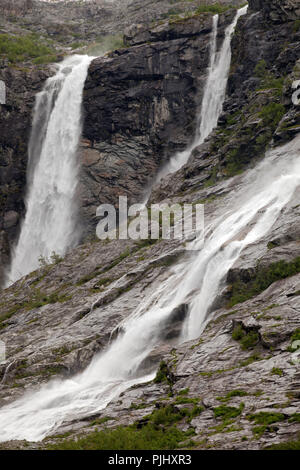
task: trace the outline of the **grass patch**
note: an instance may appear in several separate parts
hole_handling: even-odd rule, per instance
[[[128,247],[124,252],[123,252],[111,263],[106,267],[101,269],[97,268],[96,269],[95,271],[84,276],[77,282],[76,286],[81,286],[98,276],[107,272],[117,265],[125,259],[131,254],[131,253]]]
[[[224,13],[229,10],[233,8],[234,7],[230,5],[226,5],[219,3],[215,3],[211,5],[202,5],[197,8],[196,13],[196,14],[207,13],[220,14]]]
[[[285,107],[280,103],[276,103],[272,102],[267,105],[264,106],[260,112],[259,115],[263,122],[263,126],[266,126],[274,131],[285,113]]]
[[[250,365],[255,362],[262,360],[262,358],[257,354],[252,354],[250,357],[245,360],[240,362],[239,366],[241,367],[245,367]]]
[[[109,421],[115,420],[115,418],[108,416],[104,416],[106,417],[99,418],[92,421],[89,425],[90,427],[93,426],[100,425],[104,424]]]
[[[10,318],[15,314],[20,311],[24,309],[28,311],[35,309],[48,304],[61,303],[68,302],[66,301],[71,300],[72,296],[71,295],[61,294],[57,291],[52,293],[48,295],[46,293],[42,292],[38,289],[33,289],[31,293],[31,298],[28,300],[21,303],[17,304],[12,307],[7,311],[1,314],[0,315],[0,330],[6,326],[3,323]]]
[[[289,422],[296,422],[300,423],[300,413],[296,413],[289,418]]]
[[[186,397],[178,396],[175,401],[176,404],[188,404],[192,403],[193,404],[197,404],[199,400],[197,399],[199,398],[190,398]]]
[[[300,341],[300,328],[297,328],[293,333],[291,337],[291,345],[286,349],[290,352],[294,352],[296,351],[300,348],[300,344],[297,342]]]
[[[172,375],[169,369],[168,365],[165,361],[161,361],[155,378],[154,379],[154,383],[161,383],[165,382],[169,384],[173,384]]]
[[[101,55],[102,54],[110,51],[114,51],[118,49],[120,49],[124,47],[123,35],[119,34],[111,34],[113,35],[108,35],[100,37],[92,44],[87,48],[86,53],[93,56]]]
[[[283,88],[285,77],[278,77],[280,78],[275,77],[273,73],[267,68],[267,64],[265,60],[260,60],[257,64],[254,70],[254,73],[256,77],[260,78],[260,86],[257,91],[268,89],[273,89],[275,97],[281,97],[283,92]]]
[[[189,388],[185,388],[187,389],[184,389],[178,392],[178,395],[183,396],[184,396],[188,395],[189,391]]]
[[[300,31],[300,19],[296,19],[298,20],[295,20],[293,26],[293,30],[295,33],[299,31]]]

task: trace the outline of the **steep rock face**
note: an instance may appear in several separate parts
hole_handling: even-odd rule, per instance
[[[212,14],[203,14],[192,18],[164,24],[149,30],[138,28],[127,37],[127,42],[135,45],[127,49],[117,51],[108,57],[98,58],[92,62],[86,83],[83,102],[84,108],[83,151],[83,165],[81,191],[83,203],[84,217],[87,224],[94,220],[96,208],[100,203],[108,202],[115,203],[119,195],[127,195],[130,202],[137,202],[162,163],[179,149],[183,149],[194,134],[209,62],[209,44],[212,25]],[[220,40],[223,36],[225,27],[232,19],[235,11],[230,11],[221,17],[219,31]]]

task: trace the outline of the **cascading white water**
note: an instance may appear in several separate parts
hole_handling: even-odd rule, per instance
[[[114,341],[105,352],[95,357],[90,366],[81,374],[69,380],[52,382],[34,394],[27,394],[15,402],[0,409],[0,441],[15,439],[41,440],[48,434],[52,433],[64,422],[100,411],[115,397],[132,385],[149,379],[154,376],[140,377],[136,373],[140,364],[160,340],[160,336],[163,325],[175,308],[184,303],[189,303],[189,314],[185,323],[182,341],[199,337],[207,321],[209,312],[214,300],[227,273],[245,247],[266,235],[276,221],[281,211],[291,199],[295,191],[300,186],[300,135],[294,141],[269,153],[261,164],[244,175],[240,182],[240,188],[235,192],[231,192],[226,201],[227,212],[212,222],[206,229],[207,236],[204,247],[196,245],[200,242],[195,241],[195,257],[190,257],[171,269],[169,275],[160,285],[159,289],[146,299],[122,326],[126,333]],[[225,94],[226,83],[222,97],[214,100],[217,95],[209,97],[209,78],[202,109],[214,110],[214,115],[204,122],[198,137],[199,140],[216,125],[218,117]],[[228,61],[221,54],[230,47],[230,37],[236,23],[227,32],[219,57],[213,58],[213,46],[211,64],[224,60],[222,67],[229,67]],[[209,76],[213,78],[212,67]]]
[[[206,83],[203,96],[199,121],[199,127],[192,143],[186,150],[179,152],[161,169],[156,178],[156,183],[165,176],[178,170],[187,162],[193,150],[203,142],[217,125],[222,110],[225,97],[229,71],[231,62],[231,39],[236,27],[238,21],[240,17],[247,13],[248,5],[238,10],[233,22],[225,29],[225,37],[220,51],[217,54],[217,36],[219,15],[213,16],[213,25],[210,43],[210,61]]]
[[[26,213],[17,245],[14,251],[8,279],[8,285],[37,268],[41,256],[47,258],[54,252],[60,255],[64,255],[67,249],[75,245],[79,239],[79,234],[76,225],[77,206],[74,200],[77,183],[78,168],[77,149],[81,131],[81,108],[83,88],[89,64],[93,58],[88,56],[72,56],[60,63],[56,75],[48,79],[43,91],[37,95],[29,151],[26,205]]]
[[[220,289],[221,282],[244,248],[258,240],[267,234],[276,221],[281,211],[291,199],[296,190],[300,185],[300,135],[290,143],[269,153],[261,164],[244,175],[237,191],[230,193],[226,202],[227,213],[213,221],[206,231],[208,235],[204,245],[195,254],[173,268],[158,290],[140,306],[122,326],[125,330],[124,335],[117,338],[105,352],[95,357],[86,371],[71,380],[53,382],[36,393],[27,395],[0,410],[0,441],[15,439],[40,440],[56,429],[65,421],[92,414],[104,408],[111,400],[133,384],[146,381],[154,376],[140,377],[135,374],[142,361],[159,341],[163,324],[177,306],[186,303],[192,297],[189,314],[185,324],[183,340],[199,337],[205,325],[210,308]],[[195,249],[199,242],[195,240]]]

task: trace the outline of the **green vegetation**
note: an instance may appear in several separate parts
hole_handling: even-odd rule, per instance
[[[221,14],[233,8],[233,6],[229,5],[225,5],[221,3],[215,3],[211,5],[202,5],[197,8],[196,13],[197,14],[209,12],[207,13],[220,14]]]
[[[273,241],[272,241],[267,244],[267,248],[270,250],[277,247],[278,245],[279,247],[279,244]]]
[[[95,271],[84,276],[77,282],[77,286],[80,286],[88,282],[94,278],[98,276],[107,272],[117,265],[130,255],[131,253],[129,248],[128,248],[116,258],[107,267],[103,268],[99,266],[100,267],[97,267]]]
[[[40,375],[47,378],[61,373],[65,371],[65,367],[62,365],[56,365],[46,366],[41,370],[37,372],[31,372],[26,370],[28,366],[27,360],[22,360],[18,365],[15,370],[15,379],[19,380],[28,377],[38,376]]]
[[[140,421],[129,426],[112,429],[107,429],[100,431],[96,431],[88,435],[77,440],[69,440],[53,445],[49,445],[47,449],[74,450],[152,450],[175,449],[195,432],[191,429],[185,432],[178,429],[175,424],[190,415],[187,409],[179,410],[171,404],[156,410],[150,415],[146,416]],[[194,445],[191,441],[189,445]]]
[[[92,421],[89,425],[90,426],[102,425],[103,424],[109,421],[115,420],[115,418],[108,416],[104,416],[106,417],[98,418]]]
[[[6,320],[12,317],[14,314],[23,309],[29,311],[36,308],[49,304],[53,304],[58,302],[62,303],[66,302],[73,297],[70,295],[64,294],[60,294],[58,290],[50,294],[49,295],[45,293],[40,291],[40,289],[32,289],[30,299],[25,301],[21,303],[16,304],[7,311],[0,314],[0,329],[6,326],[2,323]]]
[[[36,64],[43,64],[57,61],[57,56],[54,49],[43,43],[42,39],[37,34],[29,34],[25,36],[14,36],[7,34],[0,34],[0,55],[3,55],[8,58],[9,62],[13,64],[27,61],[31,61]]]
[[[297,449],[299,452],[300,448],[300,438],[299,440],[293,441],[289,441],[283,442],[279,444],[275,444],[268,447],[264,448],[264,450],[292,450],[296,451]]]
[[[246,367],[257,361],[262,360],[262,358],[257,354],[252,354],[250,357],[245,360],[240,362],[239,366],[242,367]]]
[[[282,104],[278,103],[273,103],[273,102],[263,107],[259,114],[259,117],[261,117],[263,122],[263,126],[268,126],[273,132],[275,130],[278,124],[284,115],[285,113],[285,108]]]
[[[273,367],[275,368],[272,368],[271,374],[274,375],[283,376],[283,370],[279,368]]]
[[[256,270],[255,277],[251,280],[247,282],[244,282],[240,280],[233,283],[231,289],[231,298],[227,307],[231,307],[237,304],[245,301],[259,294],[269,287],[272,284],[277,281],[294,275],[300,272],[300,257],[297,257],[296,259],[290,262],[283,261],[273,262],[270,266],[261,268],[258,266]]]
[[[257,332],[258,331],[252,330],[248,332],[247,332],[243,329],[241,325],[239,323],[234,329],[232,334],[232,338],[235,340],[240,342],[242,349],[246,350],[247,349],[251,349],[255,347],[258,344],[259,340],[259,336]]]
[[[298,19],[294,21],[293,30],[295,33],[299,31],[300,29],[300,19]]]
[[[241,172],[246,164],[250,162],[251,154],[260,156],[264,153],[271,138],[278,125],[285,113],[285,107],[280,103],[272,102],[262,107],[257,117],[261,118],[261,122],[259,126],[259,133],[254,142],[252,142],[253,132],[250,128],[243,130],[243,128],[235,130],[236,133],[240,131],[241,144],[239,146],[228,151],[226,155],[226,172],[227,176],[232,176]],[[226,132],[228,140],[232,132],[227,130]],[[282,88],[281,90],[277,93],[282,93]],[[277,92],[273,94],[275,98]],[[245,145],[245,141],[247,141],[247,145]]]
[[[214,414],[216,418],[220,418],[225,421],[238,417],[242,412],[244,408],[244,403],[241,403],[240,407],[239,408],[226,406],[227,405],[222,405],[213,409]]]
[[[56,265],[62,262],[63,260],[63,258],[58,254],[54,251],[53,251],[49,259],[43,256],[40,256],[38,260],[39,262],[39,266],[42,268],[48,268],[54,265]]]
[[[119,34],[114,34],[112,35],[108,35],[100,37],[92,44],[88,47],[86,52],[90,55],[95,56],[100,55],[107,52],[112,51],[123,48],[124,46],[123,35]],[[79,43],[75,43],[76,46]]]
[[[218,400],[222,402],[228,402],[231,398],[236,397],[243,397],[248,395],[248,393],[243,390],[237,389],[238,390],[233,390],[227,393],[228,394],[224,397],[217,397],[217,401]]]
[[[197,399],[199,398],[190,398],[182,396],[178,396],[175,401],[176,404],[188,404],[192,403],[193,404],[197,404],[199,400]]]
[[[296,422],[300,423],[300,413],[296,413],[289,418],[289,422]]]
[[[252,430],[255,437],[259,438],[264,434],[267,429],[272,430],[272,427],[269,426],[273,424],[285,420],[285,416],[281,413],[279,413],[259,412],[259,413],[247,415],[247,419],[252,422],[257,426],[254,426]]]
[[[300,328],[297,328],[294,332],[291,337],[291,344],[288,348],[289,353],[290,352],[294,352],[300,348],[300,344],[296,343],[296,344],[294,343],[300,341]]]
[[[257,64],[254,71],[255,75],[261,80],[260,87],[257,91],[268,89],[274,89],[276,97],[282,97],[283,88],[285,77],[276,78],[272,72],[267,68],[267,64],[265,60],[260,60]]]
[[[284,414],[280,413],[260,412],[259,413],[253,414],[248,415],[247,418],[248,420],[253,422],[256,424],[266,424],[264,425],[272,424],[277,422],[282,421],[285,419]]]
[[[166,362],[165,361],[161,361],[155,379],[154,377],[154,382],[157,383],[164,383],[162,382],[172,383],[172,381],[169,368]]]
[[[259,80],[259,84],[256,90],[250,93],[247,102],[244,107],[227,115],[224,123],[220,124],[217,130],[217,137],[211,147],[211,152],[221,152],[222,156],[222,168],[226,176],[233,176],[242,172],[246,166],[264,156],[269,144],[278,125],[284,115],[286,110],[284,106],[281,102],[283,93],[286,76],[277,76],[269,69],[265,60],[261,60],[256,65],[254,73]],[[234,73],[237,63],[233,57],[231,72]],[[263,92],[263,101],[260,92]]]
[[[129,409],[133,410],[137,410],[146,408],[150,405],[146,403],[135,404],[137,403],[131,403],[130,407]]]
[[[207,180],[205,181],[204,186],[206,188],[214,185],[217,181],[218,167],[214,166],[216,167],[213,167]]]

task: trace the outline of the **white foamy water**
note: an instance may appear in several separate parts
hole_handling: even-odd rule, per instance
[[[263,162],[243,176],[239,190],[230,193],[227,213],[211,223],[207,230],[207,235],[204,245],[190,257],[171,269],[168,278],[160,284],[160,289],[147,298],[122,326],[125,330],[125,334],[119,337],[101,354],[95,357],[90,366],[82,373],[72,379],[54,382],[38,392],[27,395],[0,410],[0,441],[15,439],[40,440],[55,430],[63,423],[79,417],[93,414],[102,409],[115,397],[132,385],[149,380],[152,376],[142,377],[137,373],[139,365],[159,342],[164,323],[176,307],[184,303],[189,303],[189,313],[185,323],[182,341],[199,337],[208,319],[208,313],[227,273],[245,247],[257,241],[267,234],[276,221],[281,211],[291,199],[300,184],[300,135],[294,141],[269,153]],[[194,242],[196,250],[198,241]]]
[[[217,36],[219,15],[213,16],[213,25],[210,42],[210,61],[206,83],[203,96],[199,121],[199,126],[192,144],[185,150],[174,155],[158,174],[155,181],[156,183],[168,174],[179,170],[188,160],[193,150],[203,142],[217,125],[220,116],[222,111],[225,97],[231,60],[231,39],[236,27],[238,21],[240,17],[246,14],[248,7],[247,5],[238,11],[232,23],[225,29],[225,37],[220,51],[217,53]]]
[[[53,252],[62,255],[79,241],[79,232],[76,226],[77,218],[77,205],[74,200],[76,191],[78,176],[78,165],[77,151],[81,130],[81,108],[83,87],[92,57],[84,56],[72,56],[60,63],[56,75],[48,79],[42,92],[37,95],[30,142],[27,178],[26,215],[21,227],[21,233],[17,244],[13,252],[12,262],[7,278],[8,285],[37,268],[41,257],[49,258]]]

